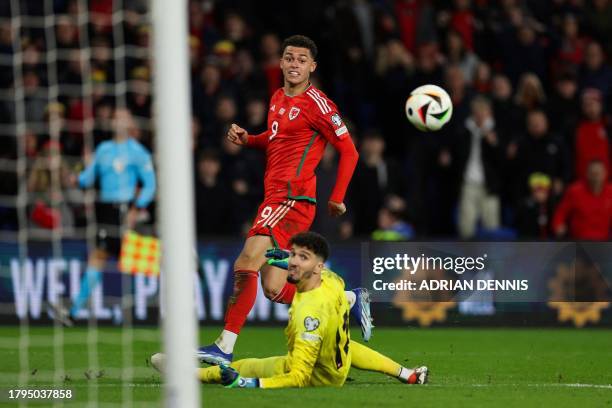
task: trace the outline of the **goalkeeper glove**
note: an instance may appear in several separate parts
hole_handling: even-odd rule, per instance
[[[288,251],[278,248],[271,248],[266,251],[265,255],[268,259],[267,264],[284,269],[288,269],[288,259],[290,254]]]
[[[220,365],[221,375],[221,381],[223,385],[227,388],[259,388],[259,378],[248,378],[242,377],[234,368],[222,364]]]

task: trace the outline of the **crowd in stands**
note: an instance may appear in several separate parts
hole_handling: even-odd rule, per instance
[[[319,212],[312,228],[334,239],[369,238],[389,240],[437,237],[469,239],[609,239],[612,225],[612,188],[610,184],[610,108],[612,104],[612,0],[316,0],[304,1],[190,0],[188,14],[192,104],[193,151],[198,235],[236,236],[247,231],[261,199],[265,158],[262,154],[230,143],[223,138],[232,122],[257,135],[266,128],[269,96],[283,84],[279,63],[283,37],[298,33],[310,36],[319,46],[318,68],[312,81],[337,104],[361,155],[347,198],[348,215],[334,220],[326,215],[326,203],[335,179],[336,154],[329,146],[318,169]],[[126,104],[141,125],[132,136],[155,152],[152,134],[150,25],[147,0],[123,0],[121,11],[112,0],[24,0],[0,3],[0,163],[0,229],[18,229],[22,222],[11,198],[26,192],[28,222],[37,228],[80,227],[87,222],[82,195],[69,181],[98,143],[111,137],[112,108]],[[412,88],[428,83],[440,85],[448,91],[455,106],[452,121],[438,133],[420,133],[405,120],[404,103]],[[20,157],[28,159],[24,171],[19,170]],[[35,18],[54,15],[53,21]]]

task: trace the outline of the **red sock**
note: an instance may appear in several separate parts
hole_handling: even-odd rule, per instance
[[[232,332],[238,334],[244,323],[256,300],[258,284],[257,285],[258,276],[258,272],[250,270],[234,270],[234,280],[233,295],[229,298],[228,307],[225,316],[225,325],[224,329]]]
[[[295,284],[294,284],[287,282],[280,292],[279,293],[273,300],[274,302],[286,304],[291,304],[291,303],[296,291],[296,287]]]

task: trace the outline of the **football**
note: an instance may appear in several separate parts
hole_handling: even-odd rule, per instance
[[[450,121],[453,109],[451,100],[447,92],[439,86],[429,84],[418,87],[412,91],[406,102],[405,109],[408,120],[418,129],[422,131],[437,131]]]

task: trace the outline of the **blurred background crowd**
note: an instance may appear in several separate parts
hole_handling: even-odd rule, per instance
[[[189,39],[193,117],[193,151],[198,235],[236,236],[247,231],[262,197],[265,156],[225,141],[224,136],[230,123],[237,123],[253,134],[265,131],[269,97],[283,83],[279,63],[282,38],[297,33],[308,35],[319,45],[318,68],[312,81],[338,105],[360,153],[360,160],[349,189],[346,216],[335,220],[326,215],[326,203],[335,180],[336,153],[329,147],[318,169],[318,212],[313,228],[333,239],[370,238],[383,240],[437,238],[488,239],[608,239],[612,220],[612,192],[608,184],[610,160],[610,107],[612,103],[612,0],[386,0],[302,1],[190,0],[189,5]],[[15,203],[26,204],[29,229],[60,230],[67,238],[88,225],[82,192],[71,181],[100,142],[112,137],[111,119],[114,106],[126,104],[138,121],[132,135],[156,154],[152,139],[150,30],[147,0],[72,0],[23,0],[0,3],[0,230],[15,231],[24,226]],[[421,133],[408,124],[403,103],[412,89],[428,82],[447,89],[455,106],[452,120],[441,132]]]

